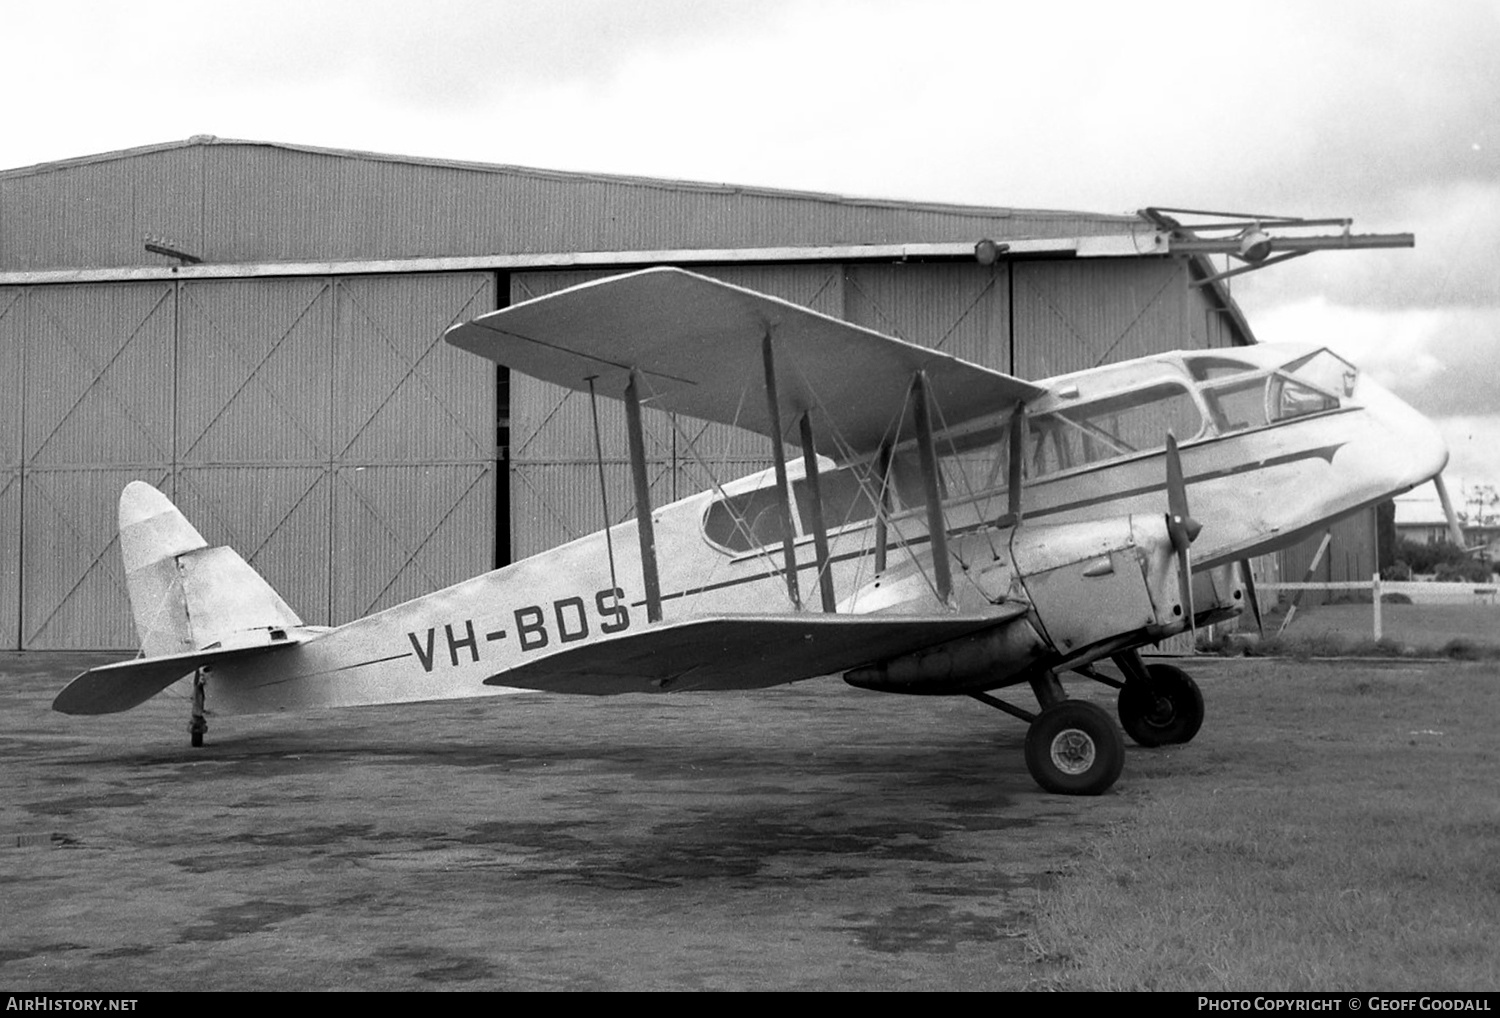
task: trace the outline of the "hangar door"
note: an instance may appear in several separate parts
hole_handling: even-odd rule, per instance
[[[20,357],[24,376],[20,456],[8,449],[0,486],[0,553],[13,534],[23,550],[7,632],[23,648],[126,648],[135,640],[118,554],[115,509],[122,484],[137,477],[163,488],[212,544],[232,544],[310,624],[337,624],[482,571],[492,565],[495,377],[487,365],[440,342],[447,325],[494,308],[493,275],[472,274],[227,280],[25,288],[7,292],[0,304],[0,356]],[[19,486],[19,514],[8,508]]]

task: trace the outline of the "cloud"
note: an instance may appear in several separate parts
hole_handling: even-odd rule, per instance
[[[1329,347],[1370,373],[1371,377],[1429,416],[1500,414],[1500,308],[1426,308],[1395,310],[1338,305],[1320,296],[1258,310],[1248,316],[1259,339],[1264,342],[1288,342]]]
[[[1450,461],[1445,473],[1450,492],[1456,499],[1463,485],[1500,484],[1500,414],[1442,417],[1436,421],[1449,447]]]

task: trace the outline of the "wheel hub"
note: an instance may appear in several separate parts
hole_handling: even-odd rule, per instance
[[[1170,698],[1159,696],[1154,698],[1154,707],[1146,719],[1151,723],[1158,726],[1166,726],[1172,723],[1176,714],[1175,706]]]
[[[1076,728],[1069,728],[1061,731],[1053,738],[1050,749],[1050,755],[1053,765],[1061,772],[1071,776],[1084,774],[1093,765],[1096,755],[1094,740],[1088,733]]]

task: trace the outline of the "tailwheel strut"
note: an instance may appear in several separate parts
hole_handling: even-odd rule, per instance
[[[198,748],[203,746],[207,725],[205,709],[205,672],[200,669],[193,674],[192,711],[189,729],[191,747]]]

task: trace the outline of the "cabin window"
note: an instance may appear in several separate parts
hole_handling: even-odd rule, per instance
[[[1233,358],[1218,356],[1197,356],[1186,359],[1193,378],[1197,381],[1216,382],[1232,376],[1258,372],[1262,369],[1253,364]]]
[[[818,488],[822,507],[823,525],[829,532],[871,520],[877,515],[877,501],[880,497],[879,480],[869,463],[819,473]],[[793,494],[804,533],[813,533],[816,529],[809,481],[804,478],[793,482]]]
[[[983,502],[987,497],[1007,492],[1009,476],[1010,425],[1008,419],[1000,423],[989,423],[977,428],[959,429],[934,435],[934,448],[937,462],[939,495],[944,502],[952,500]],[[896,511],[911,510],[926,505],[920,453],[913,442],[898,448],[891,462],[890,483]]]
[[[1176,383],[1163,383],[1085,404],[1036,415],[1028,420],[1030,441],[1027,453],[1028,475],[1034,477],[1164,448],[1168,431],[1184,440],[1196,437],[1202,429],[1202,415],[1188,390]]]
[[[704,517],[703,527],[705,536],[711,543],[734,552],[743,552],[773,544],[780,545],[785,535],[776,487],[772,486],[719,499],[710,506]]]
[[[1004,491],[1008,488],[1009,476],[1010,425],[1008,421],[998,425],[991,425],[979,430],[939,437],[936,441],[941,489],[945,498],[969,498]]]

